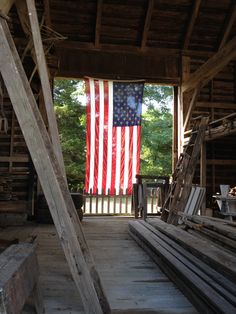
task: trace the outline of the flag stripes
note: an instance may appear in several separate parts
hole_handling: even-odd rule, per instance
[[[136,176],[139,172],[140,164],[140,149],[141,129],[141,125],[123,126],[113,127],[113,82],[93,79],[86,79],[86,85],[87,107],[86,111],[87,115],[86,140],[87,149],[86,162],[86,168],[85,191],[95,193],[98,191],[99,195],[103,191],[106,195],[109,188],[111,196],[115,193],[115,189],[118,194],[121,188],[125,192],[127,188],[128,193],[132,193],[132,183],[136,182]]]

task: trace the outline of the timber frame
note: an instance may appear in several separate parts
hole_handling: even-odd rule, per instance
[[[79,290],[87,313],[109,313],[109,307],[90,253],[67,186],[63,160],[55,115],[53,109],[52,87],[54,77],[80,78],[87,76],[111,79],[145,79],[147,83],[167,84],[174,86],[173,165],[175,165],[192,128],[194,119],[199,115],[210,117],[201,151],[201,157],[195,173],[195,182],[207,187],[207,206],[211,206],[211,195],[215,193],[221,183],[235,185],[236,169],[236,155],[234,147],[236,132],[236,36],[236,8],[235,1],[167,0],[158,1],[152,0],[126,1],[94,0],[88,1],[38,0],[35,5],[34,0],[1,0],[0,5],[0,79],[4,81],[3,98],[10,130],[5,134],[0,134],[0,172],[4,182],[10,183],[16,201],[6,199],[0,202],[0,213],[7,213],[35,215],[34,205],[39,189],[38,178],[47,201],[74,279]]]

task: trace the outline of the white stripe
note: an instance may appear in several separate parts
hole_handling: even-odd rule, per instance
[[[125,127],[125,156],[124,163],[125,161],[124,168],[124,179],[123,194],[126,194],[126,190],[128,186],[129,168],[129,157],[130,159],[129,152],[129,127]]]
[[[106,189],[106,194],[108,193],[108,189],[112,188],[111,187],[111,183],[112,167],[112,136],[113,116],[113,85],[112,81],[109,81],[108,84],[108,130],[107,149],[107,170]]]
[[[99,83],[99,114],[100,112],[99,119],[99,144],[98,163],[98,192],[100,195],[102,191],[102,187],[103,167],[103,142],[104,122],[104,85],[103,81],[100,80]]]
[[[90,165],[89,187],[89,192],[91,188],[92,189],[93,189],[94,179],[94,165],[95,139],[95,91],[94,80],[92,79],[89,80],[90,88],[90,101],[91,105],[90,122]]]
[[[134,126],[133,129],[133,150],[132,167],[132,183],[136,183],[136,175],[137,159],[137,126]]]
[[[117,127],[116,130],[117,134],[116,151],[116,173],[115,184],[116,192],[117,196],[119,194],[120,180],[121,156],[121,127]]]

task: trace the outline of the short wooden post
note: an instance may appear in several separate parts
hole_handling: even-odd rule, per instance
[[[98,213],[98,201],[99,199],[98,194],[98,190],[97,188],[95,198],[96,202],[96,206],[95,211],[97,215]]]
[[[154,189],[152,187],[151,192],[151,213],[153,214],[154,201],[155,193]]]
[[[128,211],[128,196],[129,198],[128,194],[128,190],[126,187],[125,196],[125,212],[127,215]]]
[[[104,193],[104,189],[102,189],[102,198],[101,202],[102,200],[101,205],[101,213],[104,214],[104,200],[105,196]]]
[[[116,205],[117,195],[117,191],[115,187],[114,192],[114,196],[113,209],[113,214],[116,214]]]
[[[108,201],[107,207],[107,211],[109,215],[110,213],[110,188],[109,187],[108,192],[107,203]]]
[[[123,190],[121,189],[119,189],[119,197],[120,195],[119,202],[119,214],[123,213],[122,212],[122,206],[123,194]]]
[[[89,193],[89,214],[92,214],[92,188],[90,188]]]

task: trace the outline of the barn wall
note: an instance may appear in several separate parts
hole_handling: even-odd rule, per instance
[[[228,115],[236,112],[236,77],[235,64],[233,61],[219,73],[206,86],[202,88],[198,97],[196,106],[193,112],[193,118],[203,115],[208,115],[210,122],[226,117]],[[228,135],[230,136],[225,136],[216,140],[207,141],[206,147],[207,149],[206,173],[207,195],[207,206],[212,206],[213,202],[212,196],[217,192],[220,192],[219,184],[228,184],[232,187],[236,186],[236,151],[235,147],[236,139],[236,135]],[[206,60],[205,58],[190,58],[189,68],[191,73],[197,70]],[[195,175],[194,183],[200,183],[200,168],[198,165]],[[185,102],[184,113],[187,110],[188,102]]]
[[[0,133],[0,213],[5,213],[9,212],[14,213],[31,213],[33,189],[34,173],[34,169],[31,162],[29,153],[25,143],[24,138],[13,110],[12,104],[4,87],[4,99],[3,104],[6,117],[8,121],[8,129],[7,133]]]

